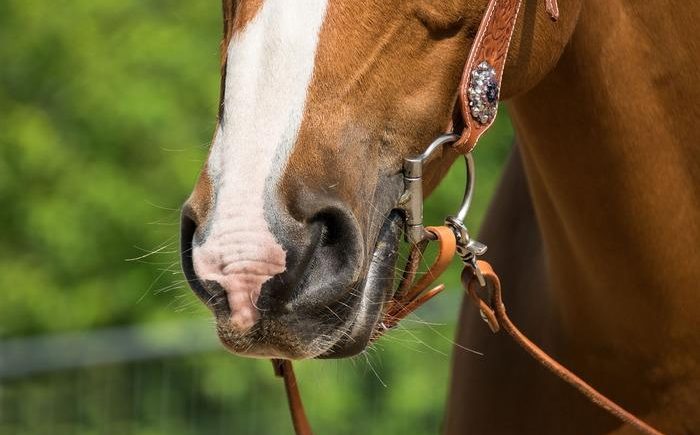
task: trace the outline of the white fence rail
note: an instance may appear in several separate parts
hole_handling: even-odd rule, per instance
[[[222,350],[213,330],[213,321],[206,319],[174,322],[136,325],[70,333],[8,339],[0,342],[0,379],[15,378],[59,370],[80,368],[97,365],[129,362]]]

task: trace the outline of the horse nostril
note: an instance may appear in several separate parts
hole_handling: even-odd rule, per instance
[[[317,245],[323,247],[329,247],[340,244],[344,236],[343,219],[341,212],[337,210],[325,210],[317,214],[312,220],[312,222],[320,226]]]
[[[197,225],[193,217],[191,208],[187,205],[184,205],[181,217],[180,238],[180,246],[181,266],[186,279],[190,287],[201,300],[207,303],[211,296],[197,276],[194,269],[193,256],[193,240],[197,227]]]
[[[320,210],[308,219],[306,231],[309,237],[293,263],[293,269],[287,272],[292,281],[286,281],[292,291],[289,297],[293,300],[292,308],[312,311],[319,310],[327,314],[328,307],[349,298],[349,288],[358,277],[362,263],[362,242],[357,221],[350,211],[342,207],[331,206]]]
[[[186,279],[193,292],[197,295],[199,299],[212,309],[217,316],[228,316],[230,313],[230,309],[227,299],[225,289],[217,281],[202,281],[197,275],[194,267],[193,252],[195,234],[198,227],[192,215],[191,209],[186,205],[183,209],[181,219],[181,266]]]

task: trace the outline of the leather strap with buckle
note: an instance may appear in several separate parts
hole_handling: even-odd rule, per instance
[[[459,88],[457,107],[460,116],[454,116],[457,120],[462,121],[460,139],[454,146],[457,151],[463,154],[469,153],[475,146],[479,139],[492,125],[495,119],[498,106],[503,75],[522,0],[491,0],[489,3],[472,46],[469,56],[464,68]],[[480,80],[480,76],[473,73],[482,71],[491,72],[492,78],[487,73],[483,75],[488,82],[483,89],[486,93],[486,103],[490,98],[492,104],[486,104],[487,113],[480,111],[476,112],[480,95],[475,95],[470,91],[479,90],[473,83]],[[557,0],[546,0],[546,10],[551,19],[555,22],[560,17]]]

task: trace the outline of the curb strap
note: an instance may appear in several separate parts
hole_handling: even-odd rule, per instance
[[[445,284],[440,284],[430,290],[425,291],[445,270],[451,263],[457,249],[457,240],[453,231],[449,228],[443,227],[429,227],[425,229],[438,243],[438,256],[422,277],[410,288],[403,292],[397,292],[388,304],[384,315],[384,319],[372,338],[373,341],[380,337],[383,333],[397,325],[403,319],[424,304],[442,292],[445,288]],[[422,256],[420,250],[414,248],[412,252],[419,252],[418,257]],[[404,279],[399,287],[406,287]],[[410,275],[415,276],[415,271]]]
[[[496,118],[503,74],[516,24],[522,0],[491,0],[483,17],[464,69],[458,91],[455,119],[463,124],[456,128],[462,128],[461,137],[453,146],[458,153],[467,154],[472,150],[483,133],[487,131]],[[546,0],[546,10],[553,22],[559,19],[558,0]]]
[[[609,413],[643,433],[649,435],[663,435],[662,433],[635,416],[605,396],[559,363],[530,340],[518,329],[507,315],[503,301],[500,281],[489,263],[479,260],[473,265],[466,265],[461,276],[462,284],[469,295],[479,307],[482,317],[494,333],[503,328],[513,339],[519,345],[539,363],[556,376],[572,386],[593,403]],[[486,284],[481,284],[477,276],[477,271],[483,278]],[[486,299],[481,298],[479,291],[487,292]]]
[[[426,230],[439,245],[437,258],[427,271],[416,283],[406,290],[401,291],[412,283],[419,261],[411,261],[412,258],[421,259],[423,249],[418,244],[414,246],[409,256],[408,273],[404,274],[398,290],[393,299],[388,302],[385,311],[384,318],[373,335],[372,341],[376,340],[388,330],[396,326],[401,320],[444,290],[445,286],[440,284],[430,290],[425,291],[449,266],[455,254],[457,247],[457,242],[454,232],[446,226],[439,227],[427,227]]]

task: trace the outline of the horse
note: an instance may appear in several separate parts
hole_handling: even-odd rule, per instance
[[[362,352],[375,334],[394,291],[393,275],[403,216],[395,211],[404,190],[403,159],[418,154],[452,123],[462,71],[486,7],[487,0],[305,0],[224,0],[220,109],[208,158],[182,213],[181,250],[183,270],[195,294],[213,311],[220,340],[229,351],[249,357],[294,359],[347,357]],[[700,158],[694,124],[700,118],[698,72],[700,45],[692,36],[700,16],[700,4],[690,2],[672,6],[660,1],[559,0],[560,20],[554,24],[546,17],[543,0],[523,0],[507,60],[499,97],[507,102],[518,141],[480,235],[490,247],[487,257],[500,273],[510,314],[531,337],[602,391],[668,434],[700,432],[700,302],[700,242]],[[591,433],[626,434],[635,432],[582,399],[535,364],[502,335],[490,334],[471,305],[464,303],[456,344],[485,350],[483,359],[456,352],[444,429],[446,433]],[[425,169],[425,194],[437,185],[459,153],[448,149]]]

